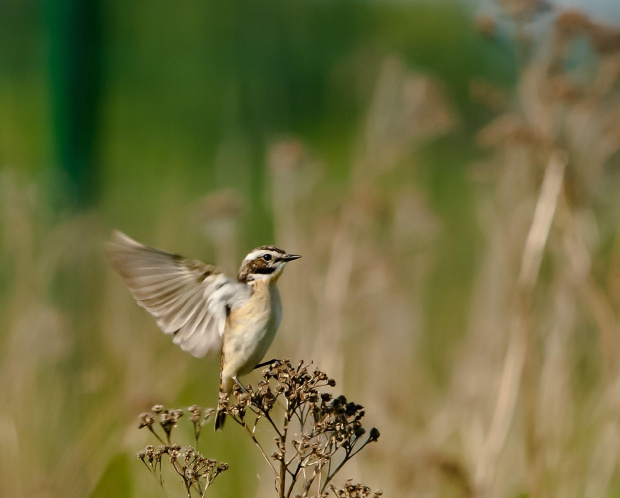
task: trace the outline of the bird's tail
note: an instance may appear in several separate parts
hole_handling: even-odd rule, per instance
[[[229,395],[232,390],[232,379],[228,378],[224,378],[223,372],[224,360],[224,355],[222,351],[221,360],[220,380],[219,387],[219,393],[218,406],[215,417],[215,432],[223,428],[225,421],[226,411],[228,407],[228,401]]]
[[[218,406],[215,417],[215,431],[217,431],[223,428],[225,421],[225,417],[226,413]]]

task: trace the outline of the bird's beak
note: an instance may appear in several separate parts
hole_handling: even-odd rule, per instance
[[[296,255],[288,254],[284,256],[283,256],[280,258],[279,259],[285,262],[287,262],[295,260],[301,258],[301,256],[300,255]]]

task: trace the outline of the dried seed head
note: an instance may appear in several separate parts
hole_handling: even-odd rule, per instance
[[[366,430],[362,427],[360,426],[356,426],[354,429],[354,433],[356,437],[360,437],[365,434]]]
[[[155,422],[155,419],[148,413],[142,413],[139,417],[140,423],[138,428],[149,427]]]
[[[379,436],[380,438],[380,433],[378,429],[373,427],[370,431],[369,438],[369,440],[374,441],[378,440]]]
[[[202,414],[202,410],[199,406],[195,405],[193,405],[188,408],[188,410],[191,414],[190,420],[194,423],[199,423],[201,419]]]

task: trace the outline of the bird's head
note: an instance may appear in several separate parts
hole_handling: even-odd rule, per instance
[[[252,250],[245,258],[242,263],[239,273],[238,280],[242,282],[249,282],[259,280],[263,280],[269,282],[275,282],[280,276],[286,264],[289,262],[300,258],[302,256],[289,254],[285,251],[274,246],[262,246]]]

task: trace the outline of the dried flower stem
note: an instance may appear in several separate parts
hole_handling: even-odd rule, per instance
[[[172,443],[173,432],[179,420],[185,413],[181,410],[165,410],[162,405],[155,405],[152,409],[153,413],[145,413],[140,416],[140,428],[147,427],[161,444],[156,450],[151,444],[137,454],[138,459],[140,459],[155,478],[165,492],[162,463],[163,456],[168,454],[168,462],[183,484],[187,498],[192,498],[194,491],[199,497],[204,498],[206,491],[220,473],[228,469],[228,464],[203,457],[197,450],[202,426],[213,416],[214,410],[203,410],[194,405],[187,410],[191,415],[190,420],[193,426],[195,447],[189,445],[183,450],[180,444]],[[159,433],[164,432],[164,439]]]
[[[307,498],[312,489],[316,489],[317,495],[324,496],[328,485],[345,464],[370,443],[378,439],[379,431],[373,428],[359,447],[366,430],[360,425],[364,414],[362,406],[347,401],[344,396],[334,397],[330,394],[318,390],[335,386],[335,381],[317,369],[310,371],[303,361],[294,368],[289,359],[273,363],[263,373],[263,378],[256,387],[249,385],[244,393],[237,385],[234,392],[236,401],[229,404],[228,398],[222,399],[221,407],[238,424],[242,426],[269,465],[275,479],[275,488],[278,498],[289,498],[294,495]],[[275,450],[271,457],[280,464],[275,466],[270,459],[263,443],[256,438],[255,429],[261,419],[266,419],[275,434]],[[248,410],[255,416],[251,425],[247,420]],[[335,461],[340,463],[332,468]]]

